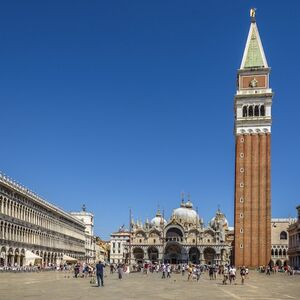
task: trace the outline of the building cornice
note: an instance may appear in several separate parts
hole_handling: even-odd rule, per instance
[[[85,227],[85,224],[62,209],[50,203],[41,197],[24,186],[20,184],[13,180],[9,177],[0,172],[0,183],[1,183],[7,188],[9,188],[16,191],[25,197],[29,198],[30,200],[51,211],[67,219],[84,227]]]

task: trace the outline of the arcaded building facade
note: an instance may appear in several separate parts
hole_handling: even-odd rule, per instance
[[[26,254],[29,251],[41,258],[40,263],[43,267],[52,264],[57,264],[63,261],[64,257],[69,256],[83,261],[85,254],[85,226],[83,223],[61,209],[51,204],[19,184],[10,179],[2,174],[0,174],[0,266],[24,266],[26,263]]]
[[[193,208],[193,203],[189,200],[185,203],[183,199],[180,206],[174,210],[169,220],[166,221],[158,209],[156,216],[150,221],[143,223],[140,221],[134,222],[132,219],[131,226],[131,236],[129,248],[129,257],[131,265],[141,263],[145,261],[158,262],[168,262],[173,264],[184,263],[196,263],[212,265],[214,264],[218,265],[230,263],[231,251],[231,244],[232,240],[229,236],[229,232],[228,223],[223,213],[219,209],[206,227],[198,214]]]
[[[288,252],[289,258],[289,262],[292,267],[298,270],[300,269],[300,205],[296,207],[298,215],[297,220],[290,225],[288,229],[289,239],[289,248]]]
[[[289,226],[295,222],[295,218],[272,218],[271,221],[271,264],[276,265],[280,267],[289,264],[289,258],[288,254],[289,244],[289,235],[288,230]]]
[[[270,262],[271,254],[271,173],[271,127],[272,119],[271,110],[273,93],[269,83],[269,78],[270,70],[264,52],[255,18],[255,12],[252,8],[251,13],[251,24],[240,68],[237,75],[237,89],[234,102],[235,114],[235,142],[236,146],[235,155],[235,198],[234,202],[235,206],[234,225],[235,231],[234,260],[235,266],[244,266],[254,267],[266,265]]]

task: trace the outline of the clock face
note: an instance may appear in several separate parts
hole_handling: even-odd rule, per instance
[[[260,88],[267,88],[267,75],[260,75],[256,76],[252,75],[254,76],[240,76],[240,85],[241,89],[245,89]]]

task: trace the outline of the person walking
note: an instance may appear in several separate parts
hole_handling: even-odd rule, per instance
[[[193,270],[192,266],[190,264],[187,270],[188,272],[188,282],[192,276]]]
[[[171,274],[171,268],[170,264],[167,264],[167,269],[166,267],[167,273],[167,278],[171,278],[170,272]]]
[[[181,271],[183,277],[185,275],[185,271],[186,267],[184,263],[182,266],[182,270]]]
[[[96,272],[98,287],[100,286],[100,281],[101,283],[102,288],[104,285],[103,277],[103,273],[105,266],[100,260],[96,265]]]
[[[113,274],[114,272],[114,265],[112,264],[110,264],[110,274]]]
[[[123,274],[123,267],[120,263],[118,266],[117,272],[118,270],[118,277],[121,281],[122,280]]]
[[[240,271],[241,279],[242,286],[244,283],[244,282],[246,274],[246,270],[245,266],[243,266]]]
[[[227,285],[227,281],[229,276],[229,271],[227,266],[225,266],[223,272],[223,285]]]
[[[165,274],[166,272],[166,266],[164,263],[162,266],[162,279],[165,279],[166,278]]]
[[[231,266],[229,270],[229,276],[230,284],[232,284],[232,282],[235,282],[236,274],[236,268],[233,266]]]
[[[215,265],[213,267],[213,279],[216,280],[217,279],[218,267],[219,266]]]
[[[214,271],[212,266],[210,266],[209,269],[209,276],[210,280],[213,280],[213,277]]]
[[[197,265],[196,268],[197,281],[199,281],[201,274],[201,272],[200,265]]]
[[[78,275],[80,271],[80,266],[77,262],[75,266],[74,265],[74,270],[75,278],[78,278]]]

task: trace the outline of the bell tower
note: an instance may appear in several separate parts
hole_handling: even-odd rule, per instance
[[[269,85],[269,78],[270,70],[265,56],[256,21],[255,14],[255,9],[251,9],[250,14],[251,20],[249,32],[240,68],[237,73],[237,90],[234,98],[235,120],[235,126],[234,130],[236,147],[235,152],[235,204],[234,227],[235,234],[234,251],[234,262],[236,266],[242,266],[255,267],[268,264],[270,260],[271,248],[271,196],[270,175],[271,161],[270,157],[271,145],[271,126],[272,120],[271,111],[273,92]]]

